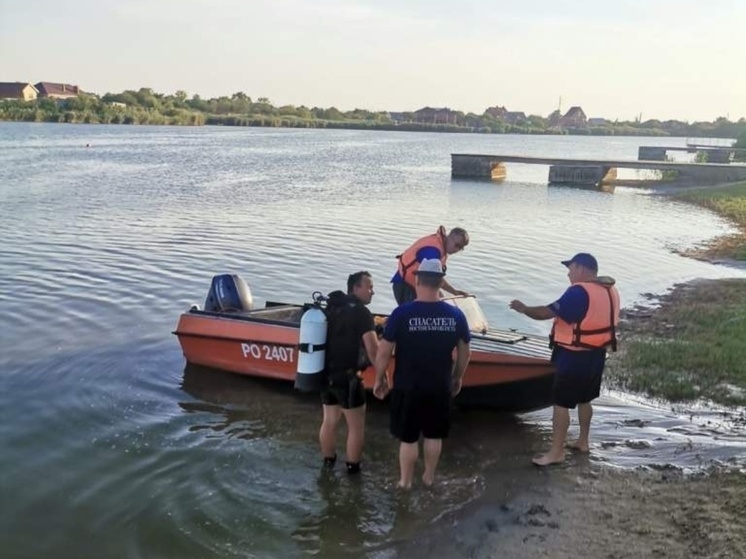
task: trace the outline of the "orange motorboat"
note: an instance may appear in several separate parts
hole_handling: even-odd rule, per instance
[[[236,275],[215,276],[203,310],[195,306],[180,316],[175,332],[186,359],[190,363],[250,376],[270,378],[293,383],[298,369],[301,318],[311,305],[268,302],[264,308],[254,308],[250,292],[245,282]],[[474,297],[461,300],[455,297],[452,302],[464,310],[472,330],[471,359],[464,377],[462,390],[454,402],[461,406],[514,412],[527,411],[549,406],[554,369],[551,363],[547,337],[489,327]],[[372,390],[375,373],[370,366],[363,372],[365,387]],[[385,323],[386,315],[376,314],[376,324]]]

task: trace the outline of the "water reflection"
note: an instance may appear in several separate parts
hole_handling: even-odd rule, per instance
[[[615,183],[604,183],[600,185],[579,184],[565,183],[560,184],[558,183],[549,183],[548,187],[562,189],[564,188],[582,190],[609,194],[613,194],[615,191]]]

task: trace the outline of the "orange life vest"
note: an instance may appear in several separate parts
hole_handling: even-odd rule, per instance
[[[612,285],[606,285],[596,282],[579,282],[572,285],[582,287],[588,295],[589,301],[587,314],[580,322],[572,324],[564,321],[558,317],[555,318],[550,339],[552,343],[571,350],[586,350],[603,348],[609,346],[615,351],[617,343],[616,334],[616,328],[619,322],[620,300],[618,290]]]
[[[416,241],[400,255],[396,255],[399,261],[398,266],[398,271],[404,282],[415,288],[416,284],[414,272],[419,268],[419,263],[417,260],[417,252],[424,247],[433,247],[438,248],[441,254],[440,260],[445,270],[445,266],[447,258],[446,247],[446,233],[445,228],[441,225],[436,233],[421,238]]]

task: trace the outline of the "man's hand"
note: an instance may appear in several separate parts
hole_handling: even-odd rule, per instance
[[[373,390],[374,396],[381,400],[383,400],[389,392],[390,390],[386,376],[384,375],[381,379],[377,378],[375,382]]]
[[[509,303],[509,307],[514,310],[520,313],[524,314],[526,310],[527,307],[522,301],[518,300],[513,300]]]
[[[393,354],[395,346],[393,342],[384,339],[381,340],[377,351],[375,365],[376,375],[373,390],[374,396],[382,400],[386,397],[390,390],[386,373],[386,369]]]
[[[451,393],[452,397],[453,397],[457,396],[460,392],[462,387],[462,379],[460,378],[453,377],[452,382]]]
[[[551,306],[528,306],[519,300],[514,300],[509,303],[510,308],[535,320],[548,320],[556,317],[555,311],[553,310]]]

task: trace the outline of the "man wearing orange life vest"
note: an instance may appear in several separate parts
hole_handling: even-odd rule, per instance
[[[579,438],[568,447],[581,452],[589,452],[589,432],[593,412],[591,401],[599,396],[602,377],[608,347],[616,351],[616,329],[619,319],[620,299],[612,277],[598,277],[598,264],[596,259],[588,253],[578,253],[572,259],[561,262],[568,268],[568,275],[571,285],[559,299],[547,306],[528,306],[518,300],[511,301],[510,308],[535,320],[554,319],[551,337],[554,349],[552,359],[556,369],[552,393],[553,403],[553,425],[552,446],[548,452],[533,459],[534,465],[543,466],[564,462],[565,443],[570,421],[569,410],[577,406],[580,429]]]
[[[446,262],[449,255],[454,254],[464,249],[469,243],[469,235],[463,228],[455,227],[447,235],[445,229],[441,224],[436,233],[421,238],[416,241],[401,254],[397,256],[399,268],[391,280],[393,292],[398,305],[416,299],[416,283],[415,274],[419,268],[420,263],[425,259],[431,259],[440,260],[444,270],[446,269]],[[443,279],[441,289],[453,295],[467,296],[467,292],[455,289],[449,282]]]

